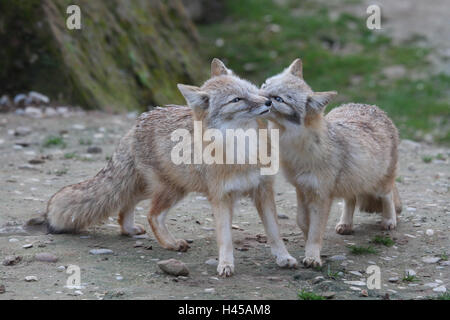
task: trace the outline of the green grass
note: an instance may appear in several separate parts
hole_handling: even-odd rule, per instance
[[[446,293],[448,292],[444,293],[436,297],[436,300],[450,300],[450,293]]]
[[[86,139],[80,138],[79,140],[79,144],[82,145],[88,145],[88,146],[92,145],[92,140],[88,139]]]
[[[404,282],[415,282],[419,281],[415,275],[405,275],[402,280]]]
[[[76,157],[76,152],[71,152],[69,153],[65,153],[64,156],[65,159],[72,159]]]
[[[298,293],[298,298],[301,300],[326,300],[326,298],[320,295],[313,292],[302,290]]]
[[[389,237],[387,236],[383,237],[378,235],[373,238],[372,242],[376,244],[381,244],[385,246],[390,247],[394,245],[395,243],[395,241]]]
[[[356,255],[375,254],[377,253],[376,249],[369,245],[370,246],[360,246],[352,245],[347,247],[349,248],[349,249],[352,254]]]
[[[446,253],[442,253],[440,256],[441,260],[448,261],[448,255]]]
[[[341,276],[338,274],[341,272],[337,271],[331,271],[331,269],[329,265],[328,266],[327,273],[327,277],[330,279],[336,280],[340,278]]]
[[[436,155],[436,159],[439,160],[444,160],[442,161],[446,160],[445,156],[442,154],[440,153]]]
[[[432,156],[423,156],[422,159],[424,163],[432,163],[430,162],[434,159],[433,158]]]
[[[300,1],[286,1],[287,5],[279,5],[271,0],[227,0],[226,5],[226,19],[217,23],[198,26],[202,39],[201,47],[204,56],[210,59],[214,57],[222,58],[235,72],[259,85],[268,77],[278,73],[288,66],[296,57],[303,59],[305,79],[315,91],[337,90],[339,94],[335,101],[327,110],[344,102],[360,102],[378,105],[390,115],[398,127],[403,138],[422,139],[426,133],[432,133],[437,142],[450,143],[450,94],[448,90],[450,86],[450,76],[442,74],[429,75],[428,71],[430,67],[427,57],[431,51],[420,47],[415,39],[400,45],[395,44],[390,38],[379,32],[368,30],[365,24],[365,17],[356,17],[349,14],[340,14],[335,20],[330,17],[331,11],[311,0]],[[383,69],[392,66],[401,66],[406,73],[397,78],[387,77]],[[224,40],[223,46],[217,46],[215,41],[219,38]]]
[[[58,147],[65,148],[66,146],[66,144],[64,140],[61,136],[48,136],[44,141],[42,145],[42,146],[47,148],[52,147]]]

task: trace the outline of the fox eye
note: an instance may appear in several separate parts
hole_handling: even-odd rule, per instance
[[[236,103],[240,101],[241,100],[243,99],[240,98],[233,98],[235,99],[231,100],[232,103]]]
[[[284,102],[284,101],[281,97],[277,96],[275,96],[274,99],[278,102]]]

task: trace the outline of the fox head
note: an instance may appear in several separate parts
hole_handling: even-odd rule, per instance
[[[302,63],[300,59],[296,59],[289,67],[279,74],[267,79],[261,87],[262,94],[272,100],[272,111],[268,116],[269,119],[283,126],[301,126],[306,125],[315,118],[320,118],[323,113],[326,106],[337,93],[336,91],[324,92],[314,92],[304,80],[303,78]]]
[[[261,95],[259,89],[251,83],[238,77],[219,60],[215,58],[211,64],[211,78],[200,87],[178,84],[178,88],[186,100],[187,104],[192,108],[195,120],[199,120],[203,121],[210,127],[240,127],[249,121],[265,115],[270,112],[271,100]]]

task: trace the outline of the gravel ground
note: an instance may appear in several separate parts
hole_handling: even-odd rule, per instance
[[[322,270],[303,269],[285,270],[277,267],[264,240],[264,232],[255,209],[247,199],[240,201],[233,222],[237,227],[233,232],[237,274],[227,279],[217,278],[213,259],[217,258],[217,252],[211,208],[202,195],[192,194],[170,212],[168,226],[177,237],[192,240],[191,249],[185,253],[167,251],[159,246],[151,232],[145,217],[149,207],[148,202],[142,202],[136,209],[137,221],[146,227],[149,236],[141,239],[120,236],[116,216],[111,217],[105,224],[94,227],[79,235],[49,235],[39,232],[29,233],[21,228],[22,223],[44,210],[49,197],[63,186],[89,178],[105,165],[120,137],[132,126],[134,121],[126,116],[91,112],[61,117],[37,119],[11,114],[0,115],[0,261],[10,265],[0,265],[0,299],[297,299],[298,290],[312,291],[319,294],[325,293],[334,299],[417,299],[435,297],[450,287],[449,250],[450,212],[449,190],[450,182],[450,149],[403,140],[400,146],[400,165],[398,187],[404,204],[397,230],[391,232],[381,231],[379,214],[355,213],[355,231],[353,235],[342,236],[335,233],[334,228],[340,214],[341,202],[335,200],[324,241],[323,253],[325,264]],[[281,229],[289,251],[298,259],[304,255],[304,238],[295,222],[296,203],[294,189],[279,176],[276,187],[278,212],[288,217],[280,220]],[[183,261],[191,271],[188,277],[173,277],[162,272],[157,265],[157,261],[171,258]],[[381,289],[369,289],[364,285],[368,276],[364,271],[373,263],[381,268]],[[64,267],[77,264],[81,270],[81,288],[71,289],[65,287],[69,276]],[[376,253],[355,255],[349,250],[349,245],[370,246],[376,249]],[[371,243],[375,236],[388,236],[396,242],[392,247]],[[50,147],[43,146],[48,137],[62,135],[63,140]],[[111,249],[113,254],[97,255],[89,254],[91,249]],[[416,276],[404,279],[406,270],[413,270]],[[16,261],[6,261],[8,256],[19,257]],[[37,253],[50,253],[41,257]],[[47,262],[56,258],[58,262]]]

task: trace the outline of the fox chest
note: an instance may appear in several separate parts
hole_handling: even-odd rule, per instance
[[[253,171],[237,173],[224,179],[222,185],[223,193],[246,193],[258,187],[261,182],[262,182],[263,178],[260,174],[259,170],[255,170]]]

